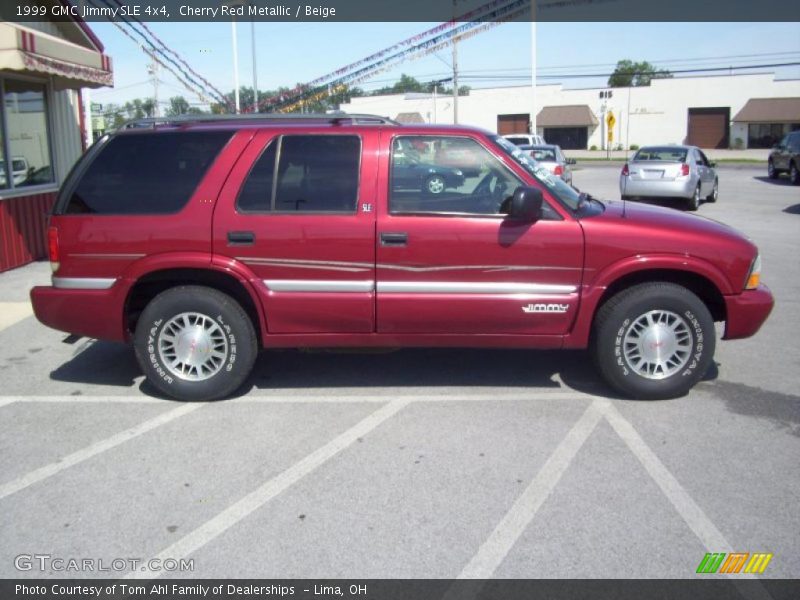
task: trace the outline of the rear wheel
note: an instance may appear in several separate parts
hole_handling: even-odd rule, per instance
[[[687,207],[689,211],[694,211],[698,210],[700,204],[701,192],[701,187],[699,182],[692,196],[688,201]]]
[[[252,322],[238,303],[229,296],[215,289],[199,286],[179,286],[161,293],[147,305],[138,322],[134,342],[137,359],[149,382],[161,392],[176,399],[196,401],[222,399],[239,388],[250,373],[257,354],[257,342]]]
[[[795,185],[800,185],[800,172],[796,163],[793,160],[790,166],[790,181]]]
[[[595,361],[602,376],[614,389],[629,397],[646,400],[671,398],[684,395],[703,377],[712,362],[715,345],[714,322],[706,306],[695,294],[683,287],[672,283],[661,282],[641,284],[628,289],[611,298],[599,311],[595,320],[593,347]]]
[[[444,192],[446,186],[445,181],[443,177],[439,175],[432,175],[426,179],[425,184],[425,192],[432,195],[438,195]]]
[[[705,198],[708,203],[713,203],[717,201],[719,192],[718,187],[719,187],[717,178],[715,179],[711,194]]]

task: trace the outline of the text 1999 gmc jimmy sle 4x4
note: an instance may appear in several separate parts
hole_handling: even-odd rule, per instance
[[[222,398],[235,392],[249,375],[260,347],[473,347],[533,349],[590,348],[602,377],[619,393],[644,400],[684,395],[708,370],[715,348],[715,321],[725,321],[724,340],[754,335],[772,310],[773,298],[761,281],[758,249],[742,235],[721,223],[669,209],[617,201],[601,202],[566,185],[502,137],[467,127],[399,125],[381,117],[339,114],[318,116],[141,120],[99,140],[76,165],[61,189],[47,230],[53,283],[31,291],[35,314],[42,323],[62,331],[105,340],[132,341],[141,367],[158,390],[175,398],[193,400]]]

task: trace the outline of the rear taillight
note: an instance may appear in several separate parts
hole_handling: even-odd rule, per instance
[[[563,175],[564,170],[562,166],[560,165],[556,165],[553,171],[553,174],[559,176]]]
[[[626,163],[625,163],[622,169],[621,174],[623,176],[629,176],[629,165]]]
[[[688,176],[690,172],[690,168],[688,164],[682,162],[681,167],[680,176]]]
[[[54,272],[58,270],[60,258],[59,245],[58,230],[55,226],[50,226],[47,231],[48,247],[48,254],[52,270]]]

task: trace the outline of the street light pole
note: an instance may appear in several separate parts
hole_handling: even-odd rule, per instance
[[[256,44],[255,25],[255,21],[251,21],[252,52],[253,87],[254,93],[253,110],[254,114],[258,112],[258,95],[257,72],[257,61]]]
[[[530,134],[537,134],[537,115],[536,104],[537,58],[536,13],[536,0],[531,0],[531,66],[532,88],[532,105],[530,117]]]
[[[232,44],[233,58],[234,80],[235,113],[240,113],[239,77],[238,54],[237,31],[235,18],[232,18],[231,22],[232,30]]]

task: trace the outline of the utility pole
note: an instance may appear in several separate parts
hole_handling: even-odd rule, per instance
[[[257,67],[256,56],[257,58],[256,47],[255,21],[251,21],[252,52],[253,87],[254,93],[253,110],[254,114],[258,112],[258,96],[257,73]]]
[[[150,54],[151,60],[150,64],[148,66],[148,72],[151,76],[151,80],[153,85],[153,98],[154,104],[152,117],[160,117],[159,102],[159,82],[158,75],[159,65],[155,57],[155,52],[151,50],[147,52]]]
[[[536,6],[536,0],[531,0],[531,67],[532,89],[532,104],[530,118],[530,134],[537,134],[537,115],[536,94],[537,72],[537,45]]]
[[[453,77],[453,120],[454,124],[458,124],[458,62],[457,39],[455,36],[453,39],[452,55]],[[455,19],[456,17],[456,7],[458,0],[453,0],[453,10],[454,28],[456,25]]]
[[[237,31],[235,18],[232,18],[231,22],[232,30],[232,44],[233,58],[234,80],[235,113],[237,114],[240,112],[239,73],[238,58],[238,54]]]

